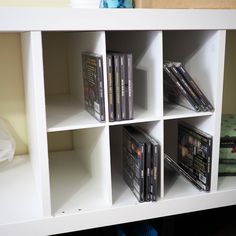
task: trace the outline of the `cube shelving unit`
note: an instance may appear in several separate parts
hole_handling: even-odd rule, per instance
[[[133,9],[56,9],[0,8],[0,55],[0,116],[4,117],[16,130],[23,111],[26,118],[28,141],[28,150],[15,156],[13,161],[8,163],[0,163],[0,235],[9,235],[49,235],[171,215],[236,204],[236,177],[218,177],[218,172],[221,114],[236,111],[232,99],[235,95],[235,66],[236,10],[185,10]],[[106,71],[106,50],[130,51],[133,55],[134,85],[134,119],[113,122],[109,122],[108,112],[107,76],[104,72],[104,85],[106,121],[101,123],[88,114],[84,108],[81,51],[92,51],[103,55],[103,70]],[[128,124],[138,125],[148,132],[161,143],[160,162],[160,194],[156,202],[139,203],[123,180],[121,168],[121,135],[122,127]],[[177,123],[181,120],[185,120],[213,136],[213,146],[211,184],[211,192],[201,192],[195,188],[181,176],[168,169],[164,161],[164,153],[176,158],[177,138]],[[175,60],[184,62],[187,68],[216,109],[212,112],[195,112],[176,105],[164,103],[163,78],[163,64],[164,60]],[[24,101],[17,98],[19,90]],[[22,144],[20,137],[17,141],[17,147]],[[18,82],[16,87],[10,78]]]

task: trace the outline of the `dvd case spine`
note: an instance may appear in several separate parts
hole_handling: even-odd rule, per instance
[[[128,116],[127,114],[128,108],[128,90],[127,82],[128,84],[127,73],[127,61],[126,54],[120,53],[120,71],[121,77],[120,75],[121,81],[121,118],[122,120],[126,120]]]
[[[114,113],[115,115],[114,108],[115,104],[114,103],[114,89],[113,72],[113,61],[112,54],[107,54],[107,72],[108,90],[108,95],[109,113],[109,121],[112,122],[116,119],[115,118]]]
[[[114,63],[114,67],[115,89],[115,119],[116,121],[120,121],[121,119],[121,81],[120,64],[120,57],[118,53],[114,53],[113,56]]]
[[[146,145],[145,150],[146,148],[145,157],[145,163],[146,177],[145,175],[146,179],[145,184],[146,184],[145,189],[145,201],[150,201],[151,199],[151,194],[150,190],[151,186],[151,144],[150,142],[146,142]]]
[[[161,184],[160,180],[161,178],[160,161],[160,147],[159,143],[154,140],[152,143],[152,156],[151,173],[151,191],[152,201],[157,201],[157,196],[160,195],[160,188]]]
[[[131,53],[127,53],[127,69],[128,91],[128,118],[129,120],[133,119],[134,115],[133,94],[133,57]]]

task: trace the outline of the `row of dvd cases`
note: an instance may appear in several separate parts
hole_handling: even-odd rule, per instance
[[[177,124],[179,120],[184,120],[212,135],[213,139],[213,152],[211,190],[218,191],[218,160],[220,129],[221,101],[223,85],[224,43],[226,31],[217,30],[173,31],[150,31],[145,31],[51,32],[37,32],[0,34],[3,41],[12,37],[16,40],[12,44],[19,44],[22,50],[24,82],[26,102],[29,148],[29,157],[26,161],[17,157],[13,160],[22,164],[10,163],[8,169],[20,172],[17,185],[21,186],[31,178],[20,173],[33,173],[36,184],[29,182],[32,197],[30,202],[22,196],[11,209],[13,214],[15,205],[26,206],[29,202],[40,207],[33,212],[28,212],[24,219],[36,218],[42,215],[58,215],[105,208],[113,206],[137,205],[137,200],[121,177],[121,131],[123,125],[130,124],[140,126],[161,143],[161,194],[157,202],[144,204],[157,204],[164,199],[173,199],[181,196],[205,194],[196,189],[181,177],[165,168],[164,159],[164,152],[175,158],[177,150]],[[82,69],[81,56],[81,51],[90,51],[102,54],[105,62],[107,50],[131,52],[133,56],[134,88],[134,119],[116,122],[109,122],[108,116],[107,77],[104,72],[104,85],[106,122],[100,123],[90,115],[84,108]],[[164,104],[163,99],[163,60],[171,60],[180,61],[184,63],[215,108],[215,112],[197,112],[172,104]],[[5,203],[11,199],[15,200],[11,191],[6,188],[4,195]],[[14,220],[9,209],[9,218],[5,217],[1,218],[2,223]],[[3,178],[13,180],[12,173],[8,172]],[[28,165],[23,168],[24,164],[29,162],[33,166],[29,172]],[[35,197],[36,192],[40,192],[40,198]],[[13,216],[21,220],[22,216]],[[106,72],[106,62],[103,68]],[[20,189],[15,188],[15,193]]]

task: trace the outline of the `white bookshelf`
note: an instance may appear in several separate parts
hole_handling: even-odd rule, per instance
[[[26,113],[29,149],[27,155],[16,156],[13,162],[0,164],[0,187],[1,191],[0,206],[0,235],[49,235],[110,225],[207,209],[236,204],[236,177],[218,177],[220,126],[222,112],[236,112],[235,105],[231,102],[226,110],[225,102],[235,96],[233,88],[236,72],[231,70],[235,63],[236,50],[233,43],[236,37],[236,10],[205,10],[109,9],[54,9],[0,8],[0,36],[7,34],[18,35],[22,59],[17,62],[22,66]],[[88,114],[84,108],[81,51],[92,51],[104,55],[103,68],[106,72],[106,50],[130,51],[133,55],[134,71],[134,120],[108,122],[107,76],[104,72],[106,121],[101,123]],[[121,131],[124,124],[134,124],[147,130],[161,145],[161,174],[160,195],[157,202],[138,203],[136,199],[122,178],[121,163]],[[213,136],[213,150],[211,188],[209,193],[199,191],[182,177],[167,168],[164,162],[164,152],[174,158],[176,154],[177,140],[177,124],[178,120],[185,120]],[[164,103],[162,62],[169,59],[184,62],[189,71],[215,107],[214,112],[195,112],[176,105]],[[1,110],[5,103],[10,105],[9,100],[0,102],[0,115],[7,116]],[[11,86],[10,82],[4,81],[7,91]],[[4,60],[4,56],[0,54],[0,62]],[[17,114],[17,108],[12,108],[13,112]]]

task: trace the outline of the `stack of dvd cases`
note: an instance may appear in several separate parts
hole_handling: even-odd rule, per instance
[[[132,126],[124,126],[123,129],[123,160],[122,165],[123,177],[125,181],[138,200],[139,202],[150,201],[156,201],[159,194],[158,191],[160,184],[160,147],[159,142],[153,139],[150,135],[140,128]]]
[[[109,116],[109,121],[112,122],[114,121],[129,120],[133,119],[134,115],[133,98],[133,58],[132,53],[124,52],[107,52],[107,67],[108,89],[108,94]]]
[[[213,106],[207,97],[200,88],[196,82],[188,72],[185,67],[181,62],[175,62],[169,61],[164,63],[163,67],[164,73],[164,97],[165,101],[171,103],[175,103],[186,108],[200,112],[201,111],[215,111]]]

